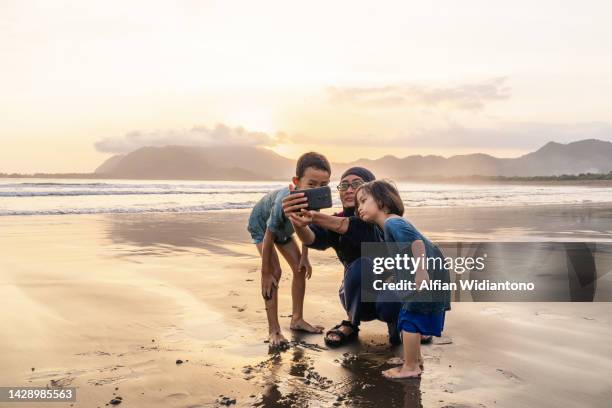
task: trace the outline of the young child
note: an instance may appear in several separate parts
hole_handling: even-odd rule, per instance
[[[402,217],[404,212],[403,203],[396,188],[390,183],[383,180],[365,183],[356,190],[356,208],[359,215],[364,221],[378,224],[384,231],[385,242],[396,242],[400,244],[408,244],[413,258],[443,258],[441,250],[420,233],[412,224]],[[440,337],[443,328],[446,310],[450,310],[450,290],[439,290],[424,296],[411,296],[404,301],[398,320],[398,328],[401,332],[403,345],[404,358],[401,366],[383,371],[383,375],[388,378],[404,378],[419,377],[423,369],[423,360],[420,349],[422,335]],[[414,272],[414,278],[418,292],[423,281],[436,280],[449,283],[449,273],[443,266],[443,262],[431,262],[432,266],[428,271],[426,263],[421,262]]]
[[[283,346],[288,340],[282,335],[278,317],[278,300],[277,291],[281,276],[280,262],[275,247],[283,256],[293,271],[292,288],[292,317],[290,326],[291,330],[298,330],[313,333],[322,333],[323,327],[319,326],[313,326],[304,320],[303,313],[303,307],[306,283],[306,279],[311,277],[312,270],[308,257],[307,249],[304,245],[301,252],[292,236],[294,231],[291,223],[284,214],[281,201],[290,193],[290,188],[286,187],[271,192],[264,196],[254,207],[250,215],[247,228],[262,258],[261,276],[262,294],[265,302],[269,331],[269,343],[271,347]],[[314,188],[329,185],[331,170],[329,162],[323,155],[313,152],[303,154],[298,160],[296,167],[296,175],[292,180],[295,189],[303,189]]]

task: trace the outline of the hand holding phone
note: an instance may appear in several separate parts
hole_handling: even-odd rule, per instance
[[[306,207],[306,210],[317,210],[325,208],[332,208],[332,203],[331,190],[329,186],[324,186],[322,187],[299,190],[292,190],[290,194],[303,193],[307,200],[308,207]]]

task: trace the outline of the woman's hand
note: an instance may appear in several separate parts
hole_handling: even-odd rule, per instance
[[[308,256],[301,256],[298,268],[299,271],[305,273],[305,275],[306,279],[310,279],[312,274],[312,267],[309,260]]]

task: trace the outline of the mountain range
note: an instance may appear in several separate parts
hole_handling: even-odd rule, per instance
[[[398,180],[433,177],[484,176],[525,177],[588,173],[607,173],[612,171],[612,142],[593,139],[588,139],[565,144],[550,142],[535,151],[516,158],[499,158],[480,153],[452,156],[447,158],[435,155],[413,155],[402,158],[388,155],[378,159],[361,159],[348,163],[332,163],[332,174],[339,174],[347,168],[356,165],[369,168],[380,178],[384,177]],[[253,147],[214,146],[208,147],[180,146],[143,147],[124,155],[113,155],[95,170],[95,175],[113,178],[155,179],[256,180],[287,180],[295,173],[295,160],[286,158],[268,149]]]

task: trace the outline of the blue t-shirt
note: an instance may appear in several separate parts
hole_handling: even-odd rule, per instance
[[[386,242],[411,243],[418,240],[423,240],[425,247],[427,256],[433,256],[435,245],[416,229],[410,222],[403,218],[397,217],[390,217],[385,221],[384,228],[384,241]]]
[[[270,192],[260,199],[260,201],[254,206],[249,219],[249,230],[253,235],[262,239],[266,229],[270,230],[275,236],[277,242],[287,240],[294,232],[293,226],[289,220],[284,214],[282,206],[282,201],[289,193],[289,188],[285,187]]]
[[[397,243],[399,244],[391,247],[394,253],[403,252],[407,251],[410,256],[413,256],[411,246],[414,241],[421,240],[423,241],[427,258],[442,258],[442,262],[432,262],[435,267],[428,270],[430,280],[439,280],[447,284],[450,280],[449,272],[443,267],[444,261],[444,257],[440,249],[416,229],[410,222],[403,218],[399,217],[390,217],[385,221],[384,228],[384,241],[390,243]],[[439,313],[450,309],[450,291],[445,291],[438,290],[428,293],[421,292],[411,297],[405,302],[403,307],[407,310],[414,312],[427,313]],[[404,243],[408,248],[402,248]],[[442,265],[441,269],[437,265]]]

